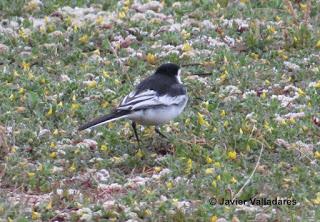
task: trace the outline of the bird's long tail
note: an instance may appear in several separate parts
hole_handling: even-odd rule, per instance
[[[78,129],[79,131],[94,127],[110,122],[116,120],[124,118],[130,113],[130,111],[124,110],[117,110],[107,115],[99,117],[85,124],[81,125]]]

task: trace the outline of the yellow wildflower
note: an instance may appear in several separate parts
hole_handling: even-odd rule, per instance
[[[126,7],[130,6],[131,2],[130,0],[125,0],[124,3],[124,4]]]
[[[97,82],[94,80],[90,81],[86,81],[85,85],[89,88],[95,88],[97,86]]]
[[[23,61],[21,65],[24,71],[28,71],[30,68],[30,63],[25,62]]]
[[[207,168],[205,171],[205,173],[206,175],[211,174],[215,173],[214,172],[214,168]]]
[[[103,16],[98,16],[96,20],[96,24],[98,25],[102,25],[104,21],[104,20]]]
[[[101,144],[100,150],[103,151],[107,151],[108,149],[108,148],[104,143],[102,146]]]
[[[25,89],[21,87],[20,89],[19,87],[18,93],[20,94],[24,94],[25,93]]]
[[[281,56],[283,60],[288,60],[288,56],[284,54]]]
[[[154,167],[154,171],[158,173],[160,172],[162,168],[158,166],[156,167]]]
[[[45,34],[47,31],[45,25],[41,25],[39,29],[40,33]]]
[[[320,49],[320,39],[319,39],[316,44],[316,48]]]
[[[188,52],[192,50],[192,46],[188,43],[185,43],[182,47],[182,51],[184,52]]]
[[[206,163],[209,164],[213,163],[213,161],[208,155],[206,158]]]
[[[56,27],[54,23],[49,23],[47,26],[47,32],[50,33],[54,31],[55,31]]]
[[[268,86],[271,84],[269,80],[265,80],[265,84]]]
[[[209,103],[210,102],[206,101],[202,103],[202,106],[206,109],[208,109],[209,105]]]
[[[50,200],[47,205],[46,208],[48,210],[52,209],[52,200]]]
[[[108,72],[107,71],[103,71],[103,76],[106,78],[110,78],[110,76]]]
[[[191,121],[190,117],[189,119],[188,117],[185,121],[185,125],[189,125]]]
[[[237,158],[237,154],[236,151],[232,150],[234,151],[229,151],[228,154],[227,153],[229,159],[234,160]]]
[[[221,167],[221,163],[219,162],[215,162],[214,165],[216,168],[220,168]]]
[[[218,219],[218,217],[214,215],[210,218],[210,222],[216,222]],[[244,0],[239,0],[242,1]]]
[[[264,127],[268,132],[272,132],[273,129],[270,125],[268,121],[265,121],[264,126]]]
[[[11,152],[14,153],[16,153],[17,149],[17,147],[16,146],[12,146],[11,148]]]
[[[67,16],[64,20],[65,24],[68,26],[70,26],[72,21],[70,16]]]
[[[100,52],[99,48],[93,51],[94,56],[95,55],[96,55],[100,56]]]
[[[86,34],[84,35],[79,38],[79,42],[82,44],[87,44],[89,40],[89,36]]]
[[[170,181],[166,183],[167,190],[168,189],[172,189],[173,187],[174,186],[172,181]]]
[[[109,103],[108,101],[103,101],[101,105],[103,107],[101,108],[105,108],[108,107]]]
[[[114,78],[114,81],[115,85],[119,86],[121,83],[121,81],[120,80],[116,78],[115,80]]]
[[[148,53],[146,57],[146,61],[151,64],[155,64],[156,62],[156,56],[154,54]]]
[[[144,153],[140,148],[135,155],[136,157],[140,159],[145,155]]]
[[[73,164],[70,166],[68,170],[70,171],[68,172],[75,172],[76,171],[76,167],[75,163],[71,163]]]
[[[53,113],[52,107],[51,105],[47,113],[46,112],[46,116],[51,116]]]
[[[298,88],[298,95],[302,97],[303,96],[305,96],[305,92],[300,88]]]
[[[15,98],[15,97],[12,93],[9,97],[9,98],[12,102]]]
[[[320,88],[320,80],[319,80],[315,83],[314,87],[316,88]]]
[[[287,60],[288,58],[287,54],[286,56],[284,50],[278,50],[278,52],[277,52],[280,57],[284,60]]]
[[[187,174],[191,172],[193,163],[193,161],[189,158],[187,161],[187,162],[186,166],[185,171]]]
[[[152,211],[148,209],[147,208],[144,212],[144,215],[148,217],[152,215]]]
[[[118,17],[121,19],[125,18],[126,16],[126,12],[125,11],[121,11],[118,13]]]
[[[299,5],[302,11],[306,11],[307,9],[307,4],[300,3]]]
[[[35,176],[35,173],[33,172],[28,172],[27,174],[29,178],[31,178]]]
[[[78,155],[81,151],[80,148],[78,148],[74,150],[74,154]]]
[[[270,33],[275,33],[276,31],[276,30],[273,26],[269,26],[268,24],[267,29],[267,31]]]
[[[225,110],[222,110],[220,113],[220,115],[222,118],[226,116],[226,114]]]
[[[29,37],[28,36],[25,32],[24,28],[21,28],[18,32],[19,37],[20,37],[25,40]]]
[[[289,121],[292,125],[293,124],[297,122],[296,121],[294,118],[290,118]]]
[[[190,36],[191,34],[185,30],[182,30],[181,33],[183,39],[187,39],[191,37]]]
[[[15,70],[13,73],[14,77],[19,77],[21,75]]]
[[[35,211],[32,211],[32,220],[39,220],[41,216],[41,214]]]
[[[314,154],[315,158],[320,159],[320,152],[318,151],[317,150]]]
[[[320,205],[320,193],[319,191],[316,195],[316,198],[312,200],[313,203],[317,205]]]
[[[228,77],[228,73],[226,69],[223,73],[221,73],[219,77],[221,82],[224,82]]]
[[[32,72],[28,72],[28,78],[29,80],[33,80],[34,78],[34,76]]]
[[[45,84],[46,82],[46,80],[43,76],[40,80],[40,81],[41,84]]]
[[[230,182],[234,184],[238,182],[236,178],[234,177],[232,177],[230,181]]]
[[[211,184],[215,189],[217,186],[216,180],[213,180]]]
[[[30,1],[24,5],[23,9],[27,12],[32,12],[37,11],[41,8],[38,6],[40,6],[39,2],[35,0],[32,0]]]
[[[71,110],[74,111],[78,110],[80,107],[80,105],[76,103],[73,103],[71,106]]]
[[[202,114],[198,112],[197,114],[198,116],[198,121],[199,125],[204,126],[202,125],[206,126],[209,126],[209,123],[205,120],[203,115]]]
[[[123,10],[126,14],[129,10],[129,7],[125,6],[124,5]]]
[[[280,122],[280,124],[284,126],[288,124],[287,123],[286,119],[282,119]]]
[[[56,152],[52,152],[48,155],[52,158],[55,159],[57,157],[57,153]]]
[[[251,58],[252,58],[256,60],[259,59],[259,55],[255,53],[252,53],[250,54]]]
[[[76,34],[78,31],[78,26],[76,25],[73,26],[73,30]]]

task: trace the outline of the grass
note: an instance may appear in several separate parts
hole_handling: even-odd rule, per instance
[[[320,219],[319,160],[319,105],[320,73],[319,52],[320,48],[319,5],[316,0],[312,0],[309,16],[308,2],[268,1],[188,1],[174,2],[169,0],[155,7],[155,12],[143,12],[130,1],[104,3],[104,1],[43,1],[42,5],[31,1],[3,1],[0,5],[3,31],[0,35],[0,134],[0,187],[0,217],[4,221],[80,221],[125,221],[130,219],[145,221],[216,221],[224,218],[228,221],[268,220],[313,221]],[[128,121],[118,121],[88,132],[77,132],[77,127],[88,120],[111,111],[138,81],[149,75],[161,64],[169,61],[183,65],[183,80],[188,89],[190,99],[187,108],[178,119],[162,127],[162,132],[169,136],[169,142],[158,137],[151,128],[138,127],[143,143],[140,149],[135,141]],[[245,200],[252,198],[293,199],[297,201],[296,205],[247,206],[235,205],[210,205],[209,198],[232,200],[241,188],[238,199]],[[292,4],[295,14],[288,10],[288,4]],[[63,6],[80,7],[69,11]],[[91,6],[84,14],[75,14]],[[261,160],[256,163],[263,145]],[[210,73],[203,77],[195,73]],[[35,18],[41,19],[37,27]]]

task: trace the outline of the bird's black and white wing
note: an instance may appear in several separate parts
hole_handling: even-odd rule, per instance
[[[118,109],[125,110],[132,110],[132,108],[133,106],[138,104],[149,100],[155,98],[157,94],[156,91],[148,89],[149,90],[145,90],[138,93],[135,91],[132,92],[125,97],[120,104],[118,108]]]
[[[182,89],[183,93],[181,93],[181,89],[175,94],[171,95],[172,90],[173,90],[177,91],[175,86],[170,90],[168,94],[159,95],[156,91],[148,89],[148,90],[141,91],[137,93],[135,91],[126,96],[122,101],[117,110],[125,110],[136,111],[151,108],[159,107],[161,106],[165,106],[178,105],[182,103],[187,99],[186,97],[184,88]]]

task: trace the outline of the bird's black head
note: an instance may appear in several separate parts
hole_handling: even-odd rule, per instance
[[[179,73],[180,67],[178,65],[171,63],[165,63],[167,64],[162,64],[162,65],[158,67],[155,73],[155,74],[159,74],[171,76],[177,76]]]

